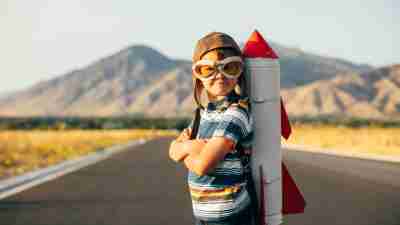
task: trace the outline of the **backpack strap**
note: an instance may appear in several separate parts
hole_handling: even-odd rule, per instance
[[[200,107],[197,107],[195,112],[195,116],[193,124],[193,129],[191,133],[190,139],[195,139],[197,135],[200,121]]]
[[[236,106],[243,109],[246,113],[247,117],[247,119],[250,119],[249,114],[251,110],[251,106],[249,102],[249,98],[247,97],[243,98],[242,98],[237,101],[239,102],[235,102],[230,105],[235,106]]]

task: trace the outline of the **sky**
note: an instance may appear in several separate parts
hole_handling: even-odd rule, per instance
[[[308,52],[324,56],[341,58],[360,64],[364,63],[379,67],[400,62],[400,48],[400,44],[395,44],[395,40],[400,40],[400,0],[343,0],[327,1],[309,0],[297,1],[289,0],[247,1],[204,0],[200,1],[182,0],[157,1],[153,0],[120,1],[84,0],[53,1],[45,0],[26,1],[20,0],[0,0],[0,94],[26,88],[40,81],[51,79],[64,74],[72,70],[84,67],[95,61],[133,45],[140,44],[148,45],[170,57],[190,60],[195,43],[199,38],[212,31],[220,31],[230,35],[239,42],[245,42],[255,28],[268,40],[290,47],[296,47]]]

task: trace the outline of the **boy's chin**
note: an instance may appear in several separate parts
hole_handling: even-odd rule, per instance
[[[223,89],[216,88],[214,91],[214,95],[217,96],[224,96],[228,94],[228,92],[229,94],[231,90]]]
[[[222,92],[218,92],[214,93],[214,96],[219,97],[226,96],[228,92],[224,91]]]

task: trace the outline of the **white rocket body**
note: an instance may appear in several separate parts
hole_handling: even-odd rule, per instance
[[[245,58],[246,71],[247,81],[247,86],[249,93],[252,106],[252,114],[254,122],[254,137],[251,161],[252,173],[255,184],[258,199],[264,203],[264,220],[269,225],[276,225],[282,223],[282,174],[281,165],[282,161],[281,144],[281,127],[280,94],[280,65],[278,59],[274,58],[263,58]],[[263,190],[262,192],[260,184],[261,178],[263,181]],[[260,165],[262,169],[263,177],[260,177]],[[263,196],[260,195],[264,192]]]

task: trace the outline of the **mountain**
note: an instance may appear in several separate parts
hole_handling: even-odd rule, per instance
[[[69,72],[56,78],[40,82],[27,89],[10,94],[0,100],[0,116],[114,116],[130,114],[143,113],[149,116],[185,116],[192,115],[194,107],[192,92],[191,61],[172,59],[150,47],[142,45],[134,45],[99,60],[83,68]],[[303,100],[312,98],[319,93],[316,86],[323,85],[330,85],[338,79],[348,80],[348,89],[356,88],[347,92],[355,102],[361,101],[358,95],[364,96],[364,90],[373,95],[377,89],[349,85],[371,73],[378,73],[369,65],[358,65],[345,60],[319,56],[307,53],[295,48],[288,48],[272,42],[272,47],[280,54],[282,95],[288,99],[284,102],[290,106],[289,113],[296,115],[310,112],[305,110],[308,106],[314,114],[322,113],[330,110],[318,105],[318,101]],[[385,97],[394,95],[398,91],[386,92],[381,91],[376,97],[375,101],[370,99],[361,103],[369,105],[359,109],[387,114],[393,111],[392,116],[399,110],[395,107],[388,105],[382,108],[385,101],[390,102],[393,97]],[[296,96],[297,101],[312,105],[300,107],[288,96]],[[348,113],[346,106],[343,110],[337,112]],[[372,85],[371,81],[366,78],[367,85]],[[380,84],[385,87],[390,84]]]
[[[348,116],[383,119],[400,118],[400,64],[396,65],[388,66],[361,73],[356,73],[352,72],[339,74],[332,79],[316,81],[310,84],[290,89],[282,90],[281,95],[284,100],[286,108],[293,115],[325,115]]]
[[[338,74],[338,73],[350,71],[355,72],[365,72],[370,70],[373,68],[367,64],[358,65],[346,60],[315,55],[316,54],[307,53],[298,48],[288,48],[273,42],[271,42],[271,46],[278,54],[280,58],[281,70],[281,88],[291,88],[307,84],[317,80],[326,80],[332,78]]]
[[[50,80],[41,82],[25,90],[9,95],[6,99],[0,100],[0,112],[4,115],[15,115],[19,116],[24,115],[55,115],[59,116],[70,115],[82,115],[86,116],[123,114],[130,110],[132,103],[136,101],[149,86],[163,78],[167,73],[178,67],[179,63],[175,60],[170,59],[153,49],[146,46],[139,45],[130,47],[107,57],[101,59],[82,69],[72,71],[66,74]]]

